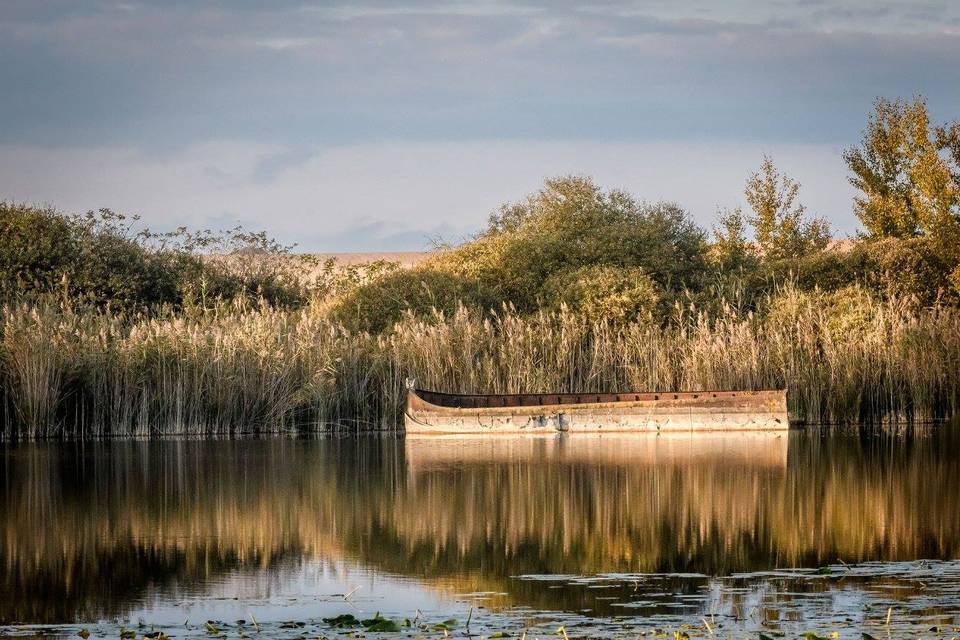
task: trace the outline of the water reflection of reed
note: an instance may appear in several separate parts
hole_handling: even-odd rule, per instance
[[[614,464],[607,449],[605,463],[592,463],[588,457],[568,452],[569,464],[555,465],[556,455],[530,456],[518,461],[515,446],[504,443],[504,458],[515,463],[493,464],[488,459],[467,468],[455,463],[424,465],[398,499],[393,520],[396,536],[410,548],[436,547],[434,571],[451,570],[486,548],[475,566],[496,567],[502,572],[699,571],[709,573],[763,569],[773,566],[816,566],[824,562],[927,557],[957,557],[960,552],[960,487],[948,479],[960,472],[960,463],[946,452],[957,449],[957,438],[951,431],[910,439],[853,435],[823,439],[811,433],[793,433],[788,464],[780,468],[777,439],[740,443],[756,455],[755,463],[742,459],[731,463],[730,452],[668,459],[617,448],[624,460],[637,459],[635,464]],[[418,458],[438,457],[436,453],[412,451],[408,444],[407,454],[412,470]]]
[[[63,621],[116,615],[138,601],[149,590],[204,583],[239,568],[275,568],[282,559],[304,556],[342,558],[454,588],[497,588],[525,601],[531,596],[506,577],[523,573],[592,573],[614,571],[693,571],[717,573],[829,562],[926,557],[960,558],[960,462],[951,454],[960,444],[956,431],[945,429],[913,437],[832,436],[793,432],[786,440],[693,447],[590,442],[482,443],[479,453],[460,446],[372,439],[121,442],[19,445],[3,451],[0,496],[0,621]]]
[[[355,492],[392,486],[390,455],[373,439],[360,449],[333,441],[322,443],[272,439],[239,441],[98,442],[81,444],[27,444],[4,451],[0,496],[0,621],[63,621],[116,615],[140,599],[149,587],[199,584],[241,567],[271,568],[286,556],[339,556],[337,513],[367,500]]]

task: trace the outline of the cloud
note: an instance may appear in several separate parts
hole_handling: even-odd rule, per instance
[[[73,211],[102,206],[142,212],[157,226],[220,224],[231,219],[316,246],[391,243],[410,245],[435,232],[462,234],[479,227],[493,206],[534,189],[546,174],[589,172],[604,184],[625,186],[651,199],[675,198],[707,222],[718,205],[736,204],[743,179],[764,151],[773,151],[803,183],[810,206],[850,229],[849,194],[836,148],[856,141],[874,97],[925,94],[936,120],[956,119],[960,93],[960,3],[943,0],[686,0],[592,0],[504,0],[476,3],[435,0],[296,0],[208,2],[181,0],[131,0],[95,2],[6,0],[0,21],[0,197],[49,201]]]
[[[725,139],[822,142],[847,138],[860,127],[873,97],[925,93],[932,105],[960,103],[960,34],[946,26],[960,10],[933,3],[924,11],[891,1],[874,8],[866,2],[806,4],[728,3],[606,2],[583,8],[574,3],[533,1],[473,4],[365,2],[349,4],[257,3],[136,2],[121,11],[104,2],[82,10],[67,3],[21,3],[0,16],[0,84],[6,91],[0,106],[0,143],[54,146],[118,145],[154,151],[219,139],[245,139],[288,145],[329,145],[388,139],[627,139]],[[908,31],[919,23],[925,30],[920,36]],[[943,8],[937,20],[930,6]]]
[[[315,38],[297,37],[269,37],[255,39],[249,42],[253,46],[272,50],[281,51],[291,49],[307,47],[313,45],[318,44],[319,40]]]
[[[306,150],[235,141],[211,142],[158,158],[121,148],[55,150],[26,147],[0,147],[0,199],[45,202],[73,212],[104,207],[141,215],[150,228],[164,229],[185,225],[196,228],[231,226],[231,220],[253,229],[264,229],[286,243],[296,242],[305,249],[333,251],[425,249],[436,237],[457,242],[483,226],[489,213],[505,202],[516,200],[539,188],[544,177],[574,173],[591,175],[601,186],[623,188],[648,201],[673,200],[685,206],[704,227],[713,223],[717,207],[742,205],[742,184],[768,152],[783,170],[803,183],[802,199],[810,211],[828,217],[841,231],[852,232],[851,193],[838,149],[826,145],[715,143],[626,143],[620,142],[478,140],[450,142],[379,142]]]
[[[500,2],[468,3],[429,2],[409,3],[394,2],[385,4],[371,3],[353,3],[349,5],[320,4],[303,6],[301,10],[316,13],[338,20],[349,20],[394,18],[404,16],[437,16],[484,17],[524,16],[542,13],[545,8],[513,3]]]

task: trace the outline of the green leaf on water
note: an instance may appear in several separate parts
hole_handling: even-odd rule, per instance
[[[84,640],[86,640],[91,636],[90,632],[86,629],[82,629],[76,634]]]
[[[365,627],[368,632],[399,632],[402,628],[397,622],[383,617],[378,611],[373,618],[360,621],[361,624]]]
[[[448,631],[454,629],[458,624],[458,620],[451,618],[432,625],[428,628],[437,631]]]
[[[828,640],[828,638],[821,636],[814,632],[806,632],[801,636],[806,640]]]
[[[220,631],[212,622],[208,621],[205,624],[205,628],[208,634],[219,634]]]
[[[381,619],[374,624],[366,626],[367,631],[372,632],[400,632],[402,627],[393,620],[385,619]]]
[[[360,626],[361,622],[352,614],[343,614],[338,616],[329,618],[323,618],[323,621],[330,626],[337,628]]]
[[[119,635],[122,640],[133,640],[136,636],[136,632],[132,630],[128,630],[122,627]]]
[[[511,636],[507,633],[502,631],[497,631],[489,636],[490,639],[495,639],[508,638]]]
[[[368,627],[372,626],[385,619],[381,615],[378,611],[373,618],[365,619],[360,621],[363,626]]]

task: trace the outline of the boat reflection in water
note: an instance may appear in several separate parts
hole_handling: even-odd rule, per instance
[[[712,577],[787,567],[818,567],[827,563],[960,558],[960,468],[957,429],[941,428],[905,436],[821,432],[563,436],[500,439],[363,437],[300,439],[125,441],[7,444],[0,454],[0,622],[60,623],[127,616],[184,620],[178,606],[242,617],[255,605],[258,620],[293,618],[289,602],[301,601],[309,617],[342,612],[342,593],[361,583],[357,606],[408,615],[430,598],[439,607],[465,593],[497,594],[482,602],[489,607],[525,606],[535,611],[589,611],[601,617],[653,593],[702,592]],[[594,576],[614,573],[634,576],[604,588],[520,576]],[[636,575],[695,573],[693,578]]]
[[[660,434],[641,433],[629,434],[571,434],[561,437],[550,436],[476,435],[440,435],[407,436],[405,446],[407,469],[412,474],[445,467],[484,464],[535,464],[636,466],[679,465],[697,464],[712,467],[787,467],[788,434],[758,431],[737,432],[671,432]]]

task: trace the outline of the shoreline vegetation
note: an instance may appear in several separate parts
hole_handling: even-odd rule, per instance
[[[548,179],[541,190],[492,214],[487,227],[463,245],[441,248],[417,264],[404,267],[383,261],[345,267],[292,253],[264,235],[240,231],[152,233],[110,210],[73,217],[42,207],[0,202],[0,436],[24,437],[234,433],[311,427],[400,429],[405,377],[442,391],[504,393],[788,388],[791,418],[819,424],[938,420],[956,414],[960,405],[960,122],[931,125],[923,99],[877,101],[860,145],[845,152],[863,231],[856,239],[834,240],[825,220],[808,215],[801,203],[800,184],[780,172],[769,157],[747,180],[743,195],[750,208],[721,211],[712,232],[699,228],[676,203],[647,203],[577,175]]]

